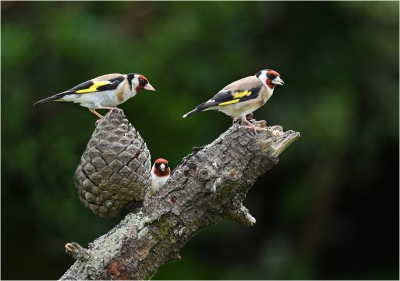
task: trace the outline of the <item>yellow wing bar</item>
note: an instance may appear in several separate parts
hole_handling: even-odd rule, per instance
[[[234,99],[236,100],[233,100],[225,102],[219,104],[217,105],[222,106],[232,104],[239,102],[239,99]]]
[[[252,92],[253,91],[246,91],[248,90],[242,92],[238,92],[233,95],[233,99],[229,101],[218,104],[220,106],[222,106],[236,103],[240,101],[240,98],[242,98],[246,96],[250,96]]]
[[[93,82],[93,85],[92,85],[88,88],[76,91],[75,93],[85,93],[96,92],[98,87],[103,86],[111,83],[108,81],[96,81],[98,82]]]
[[[246,96],[250,96],[252,92],[253,91],[248,91],[246,90],[242,92],[238,92],[233,95],[234,100],[235,99],[238,99]]]

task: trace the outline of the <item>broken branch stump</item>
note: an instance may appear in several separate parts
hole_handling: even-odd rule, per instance
[[[226,219],[236,222],[244,226],[252,226],[256,221],[242,203],[251,187],[260,176],[277,164],[279,155],[295,140],[301,135],[297,132],[291,131],[283,132],[280,126],[267,127],[255,136],[253,131],[234,124],[212,143],[203,147],[193,149],[192,153],[182,159],[182,163],[173,172],[170,178],[162,189],[149,198],[145,198],[142,206],[127,214],[121,222],[106,234],[97,239],[86,249],[73,242],[66,245],[68,251],[77,260],[59,280],[97,279],[151,279],[157,272],[160,267],[169,261],[180,259],[179,252],[184,245],[199,232]],[[265,121],[257,121],[256,125],[265,127]]]

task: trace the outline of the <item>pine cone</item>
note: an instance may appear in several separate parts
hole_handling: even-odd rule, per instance
[[[133,200],[138,201],[143,200],[145,194],[151,183],[151,164],[150,153],[144,141],[136,130],[128,121],[123,112],[119,113],[114,111],[103,117],[101,122],[97,126],[81,158],[81,161],[75,173],[74,180],[81,201],[97,215],[104,217],[114,217],[125,205]]]

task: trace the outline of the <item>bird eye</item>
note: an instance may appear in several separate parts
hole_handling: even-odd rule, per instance
[[[272,80],[276,78],[276,76],[272,74],[267,74],[267,77]]]
[[[141,78],[138,79],[140,84],[144,85],[148,83],[147,82],[145,79]]]

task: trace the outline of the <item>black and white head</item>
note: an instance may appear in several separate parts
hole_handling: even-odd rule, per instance
[[[273,70],[269,69],[259,71],[256,75],[256,77],[268,88],[272,90],[274,89],[275,85],[284,85],[284,82],[280,77],[279,73]]]

